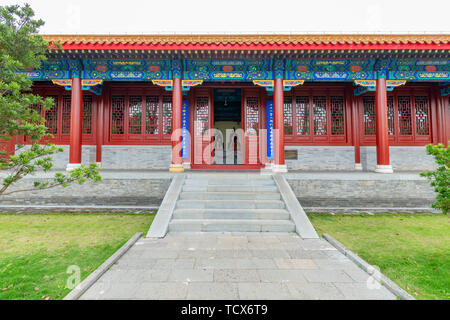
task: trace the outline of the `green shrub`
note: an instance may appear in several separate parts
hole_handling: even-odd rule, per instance
[[[431,144],[426,147],[426,151],[428,155],[433,155],[438,166],[435,171],[422,172],[420,175],[426,177],[432,181],[431,185],[437,193],[437,201],[431,206],[434,208],[439,209],[445,214],[449,213],[450,207],[450,169],[449,171],[450,163],[450,151],[449,147],[446,148],[442,145],[444,144],[432,145]]]

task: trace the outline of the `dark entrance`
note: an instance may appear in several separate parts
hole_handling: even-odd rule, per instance
[[[219,165],[237,165],[242,164],[242,106],[242,90],[239,88],[216,88],[213,95],[214,99],[214,157],[214,164]]]

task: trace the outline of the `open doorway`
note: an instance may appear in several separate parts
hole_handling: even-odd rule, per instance
[[[214,138],[214,164],[219,165],[238,165],[242,164],[242,158],[241,154],[242,146],[242,114],[241,110],[242,102],[242,90],[239,88],[216,88],[213,95],[214,99],[214,127],[215,131]]]

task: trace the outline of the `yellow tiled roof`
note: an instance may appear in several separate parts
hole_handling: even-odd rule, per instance
[[[267,34],[263,35],[250,34],[242,35],[189,35],[176,34],[172,35],[42,35],[48,42],[58,42],[63,45],[68,45],[72,44],[79,45],[93,44],[102,45],[118,44],[145,45],[322,45],[371,45],[382,44],[391,45],[414,44],[450,44],[450,34],[425,34],[415,35],[411,34],[403,35],[361,34],[326,34],[320,35],[316,34],[276,35],[271,35]]]

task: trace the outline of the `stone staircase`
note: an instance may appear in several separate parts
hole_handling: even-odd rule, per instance
[[[203,174],[198,173],[194,174],[187,174],[178,199],[168,228],[170,232],[277,232],[294,232],[296,229],[276,184],[272,176],[268,175],[241,173],[226,173]]]

